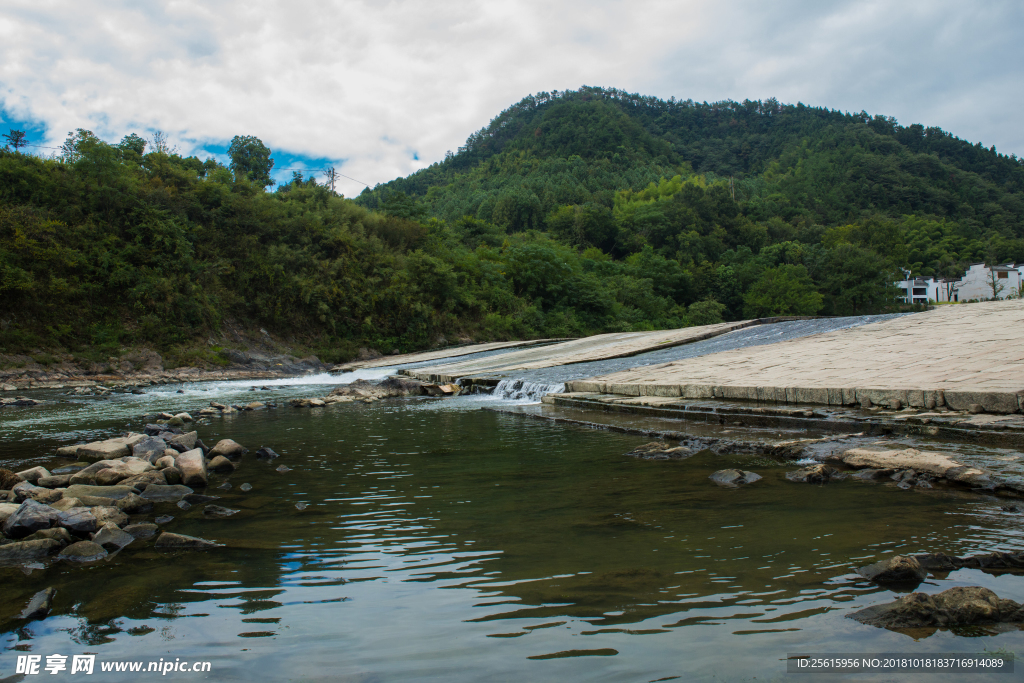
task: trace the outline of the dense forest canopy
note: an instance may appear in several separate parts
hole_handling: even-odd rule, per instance
[[[768,101],[705,103],[667,101],[599,88],[531,96],[503,112],[444,161],[367,191],[353,201],[299,174],[269,193],[272,153],[254,135],[234,138],[231,166],[177,155],[134,134],[112,145],[81,129],[70,136],[59,156],[46,160],[8,148],[0,153],[0,353],[61,349],[88,357],[138,343],[181,355],[229,320],[266,327],[332,361],[348,357],[360,346],[408,350],[429,346],[442,336],[484,340],[651,329],[777,314],[857,314],[891,309],[900,267],[924,275],[958,275],[969,262],[1024,261],[1024,163],[936,129],[899,125],[892,119]]]

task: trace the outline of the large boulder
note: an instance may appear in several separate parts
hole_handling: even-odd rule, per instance
[[[153,463],[162,456],[167,447],[166,441],[159,437],[147,436],[132,446],[132,452],[134,456]]]
[[[760,475],[752,472],[735,469],[724,469],[713,473],[709,478],[717,484],[721,486],[735,488],[743,485],[752,483],[762,479]]]
[[[222,456],[231,459],[236,459],[246,453],[247,449],[231,439],[221,439],[209,452],[210,459],[218,456]]]
[[[955,587],[934,595],[917,592],[901,597],[894,602],[872,606],[849,615],[853,619],[866,624],[895,630],[928,627],[949,627],[979,625],[989,625],[999,623],[1019,623],[1024,621],[1024,608],[1010,600],[1002,600],[991,590],[981,587]]]
[[[218,455],[210,460],[208,466],[208,470],[219,473],[229,473],[235,470],[235,466],[224,456]]]
[[[100,545],[92,541],[80,541],[64,548],[59,554],[58,559],[75,563],[84,563],[93,562],[104,559],[108,556],[108,552]]]
[[[100,526],[98,521],[91,508],[83,507],[74,507],[60,513],[58,517],[57,524],[61,527],[66,529],[71,533],[78,536],[85,536],[95,532]]]
[[[105,460],[101,460],[93,463],[72,474],[68,484],[73,485],[95,485],[97,476],[99,472],[110,467],[113,461]]]
[[[30,468],[17,473],[17,476],[21,478],[22,480],[33,484],[37,484],[39,479],[45,477],[49,477],[50,473],[46,468],[39,466]]]
[[[45,557],[55,552],[61,548],[61,543],[53,539],[39,539],[37,540],[28,540],[20,542],[10,543],[0,546],[0,563],[11,563],[27,561]]]
[[[139,495],[133,494],[116,501],[116,507],[127,514],[140,514],[148,512],[153,509],[153,503],[143,498]]]
[[[915,557],[895,556],[858,569],[857,573],[871,581],[881,584],[918,584],[926,578],[927,572]]]
[[[138,491],[128,486],[104,486],[82,485],[73,485],[64,490],[65,497],[74,497],[81,498],[85,496],[101,497],[116,500],[123,498]]]
[[[128,477],[122,481],[120,485],[129,486],[143,492],[149,485],[157,484],[162,485],[169,483],[162,471],[155,470]]]
[[[223,545],[207,540],[201,538],[167,532],[163,532],[157,539],[155,545],[156,548],[168,550],[183,549],[206,549],[218,547]]]
[[[0,503],[0,526],[12,515],[19,509],[20,505],[16,503]]]
[[[193,489],[183,485],[151,485],[140,495],[144,499],[155,503],[172,502],[176,502],[182,499],[186,495],[193,493]]]
[[[52,475],[45,477],[41,477],[35,482],[37,486],[53,489],[58,488],[65,488],[70,485],[71,474],[62,474],[60,475]]]
[[[208,476],[205,459],[201,449],[194,449],[185,453],[181,453],[176,460],[176,468],[181,471],[183,485],[190,487],[205,487],[208,483]]]
[[[66,529],[59,527],[54,527],[37,531],[24,539],[24,541],[40,540],[45,539],[50,539],[58,541],[62,546],[67,545],[73,542],[72,536]]]
[[[92,541],[98,545],[111,552],[119,550],[131,543],[135,540],[134,536],[121,530],[118,526],[109,522],[93,535]]]
[[[116,459],[131,455],[133,446],[146,437],[142,434],[129,434],[128,436],[115,438],[79,446],[77,452],[77,457],[81,460],[87,462]]]
[[[143,540],[151,538],[158,532],[159,528],[156,524],[150,523],[139,523],[137,524],[131,524],[124,527],[123,531],[132,535],[135,540]]]
[[[965,467],[962,463],[940,453],[923,451],[912,449],[875,450],[863,448],[856,448],[829,455],[826,460],[839,462],[856,469],[868,469],[913,470],[938,477],[945,477],[947,472],[954,468]]]
[[[22,538],[42,529],[51,528],[57,521],[60,514],[57,510],[33,500],[25,500],[19,507],[4,523],[2,528],[3,534],[10,538]]]
[[[101,527],[108,523],[112,523],[119,527],[126,525],[129,520],[128,515],[114,506],[98,506],[91,509],[97,520],[98,525]]]
[[[198,437],[198,433],[194,431],[171,437],[167,441],[168,444],[180,452],[186,452],[195,448]],[[185,451],[181,451],[183,447]]]

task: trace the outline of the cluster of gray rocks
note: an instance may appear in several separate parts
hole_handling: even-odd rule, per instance
[[[17,473],[0,468],[0,564],[24,564],[55,556],[58,561],[85,563],[100,561],[134,542],[155,538],[154,547],[163,550],[205,549],[219,546],[213,541],[161,530],[174,517],[164,514],[150,522],[147,515],[162,507],[184,509],[204,503],[204,516],[225,517],[238,511],[211,504],[217,497],[195,492],[208,486],[210,472],[231,473],[246,449],[231,439],[224,439],[208,449],[195,431],[186,432],[173,424],[192,420],[186,413],[158,423],[146,425],[144,432],[91,443],[60,448],[56,454],[73,459],[76,463],[50,471],[38,466]],[[259,449],[258,457],[277,457],[271,449]],[[245,483],[240,490],[251,489]]]
[[[891,481],[900,489],[933,488],[938,483],[959,488],[1018,497],[1024,495],[1024,486],[1017,482],[1003,479],[983,469],[964,464],[941,453],[908,448],[895,449],[851,448],[827,453],[821,456],[825,462],[817,462],[786,473],[784,478],[793,482],[819,485],[848,478],[870,481]],[[626,454],[636,458],[655,460],[676,460],[689,458],[701,450],[700,444],[672,446],[667,442],[659,441],[642,445]],[[797,457],[806,457],[809,446],[834,444],[842,438],[829,437],[821,439],[807,439],[778,443],[761,449],[756,453],[790,460]],[[724,469],[709,476],[711,480],[722,486],[735,487],[760,481],[762,477],[752,472],[735,469]],[[727,448],[720,447],[716,452],[730,452]]]
[[[1017,628],[1024,623],[1024,606],[1009,599],[1001,599],[992,591],[982,587],[955,587],[934,595],[915,591],[892,602],[874,606],[846,615],[852,619],[870,625],[896,630],[951,628],[971,626],[995,627],[997,631],[1007,627]],[[949,572],[964,568],[972,568],[997,573],[1024,571],[1024,551],[1012,552],[999,552],[963,557],[951,556],[941,553],[894,556],[856,570],[860,576],[882,586],[895,589],[914,588],[930,574],[942,576]]]

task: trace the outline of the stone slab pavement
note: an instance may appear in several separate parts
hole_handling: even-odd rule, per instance
[[[945,405],[961,411],[976,403],[989,412],[1014,413],[1024,409],[1024,300],[1014,300],[941,306],[934,310],[876,323],[781,342],[644,367],[568,383],[566,391],[643,396],[740,399],[772,403],[810,403],[832,405],[853,405],[869,401],[879,405],[896,405],[930,408]]]

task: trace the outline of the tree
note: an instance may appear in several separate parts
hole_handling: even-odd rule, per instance
[[[993,293],[992,299],[998,299],[1000,294],[1005,290],[1005,284],[999,281],[997,271],[993,268],[989,268],[989,284]]]
[[[766,270],[744,297],[744,315],[749,318],[755,318],[778,315],[814,315],[822,308],[823,299],[816,289],[804,265],[781,265]]]
[[[228,150],[231,161],[230,168],[235,173],[236,179],[244,178],[264,188],[275,184],[269,175],[274,165],[274,161],[270,156],[271,150],[263,144],[261,140],[254,136],[235,136],[232,140]]]
[[[13,147],[15,152],[21,147],[27,145],[25,131],[15,130],[12,129],[8,134],[4,134],[3,137],[8,140],[7,145]]]
[[[141,156],[144,154],[147,143],[145,139],[134,133],[124,136],[118,146],[123,151],[132,151]]]
[[[154,152],[162,154],[171,154],[175,153],[176,149],[172,149],[165,133],[160,130],[156,130],[153,134],[153,138],[151,146]]]
[[[328,166],[323,169],[324,177],[325,175],[324,185],[329,188],[332,193],[335,191],[338,174],[334,166]]]

